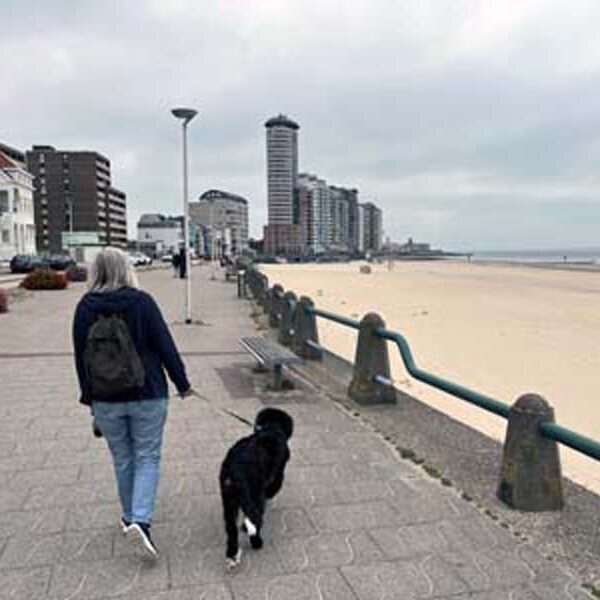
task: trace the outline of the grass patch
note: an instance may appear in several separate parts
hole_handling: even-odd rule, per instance
[[[412,460],[416,458],[416,456],[413,450],[407,448],[399,447],[398,449],[400,453],[400,456],[404,459]]]
[[[427,474],[436,479],[440,479],[441,478],[441,474],[435,467],[425,464],[424,463],[423,468]]]
[[[596,587],[594,584],[584,583],[582,587],[588,591],[596,598],[600,598],[600,588]]]

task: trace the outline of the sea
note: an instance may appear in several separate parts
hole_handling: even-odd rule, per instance
[[[472,254],[472,259],[482,261],[496,261],[522,263],[560,263],[583,264],[600,264],[600,247],[591,247],[589,248],[575,248],[553,249],[497,251],[492,250],[474,251]]]

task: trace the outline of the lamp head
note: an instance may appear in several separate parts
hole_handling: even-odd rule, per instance
[[[195,110],[190,108],[185,108],[179,107],[181,108],[176,108],[171,111],[174,116],[179,119],[183,120],[185,124],[189,123],[199,112]]]

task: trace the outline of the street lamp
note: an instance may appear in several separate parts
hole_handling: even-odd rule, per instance
[[[185,262],[186,284],[185,324],[192,324],[191,311],[191,266],[189,246],[189,210],[187,152],[187,125],[197,114],[196,110],[189,108],[176,108],[171,111],[174,116],[182,121],[183,166],[183,192],[184,214],[184,254]]]
[[[215,253],[216,235],[214,221],[214,199],[209,199],[210,228],[211,232],[210,256],[211,262],[211,280],[216,280],[215,269]]]

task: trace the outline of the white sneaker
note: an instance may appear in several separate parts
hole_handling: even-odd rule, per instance
[[[129,528],[130,528],[131,524],[130,522],[126,521],[124,517],[121,517],[120,522],[120,526],[122,530],[123,535],[126,535]]]
[[[142,523],[132,523],[126,531],[127,538],[130,542],[131,546],[135,548],[136,552],[144,557],[156,560],[158,556],[158,551],[151,538],[150,533],[150,526]]]

